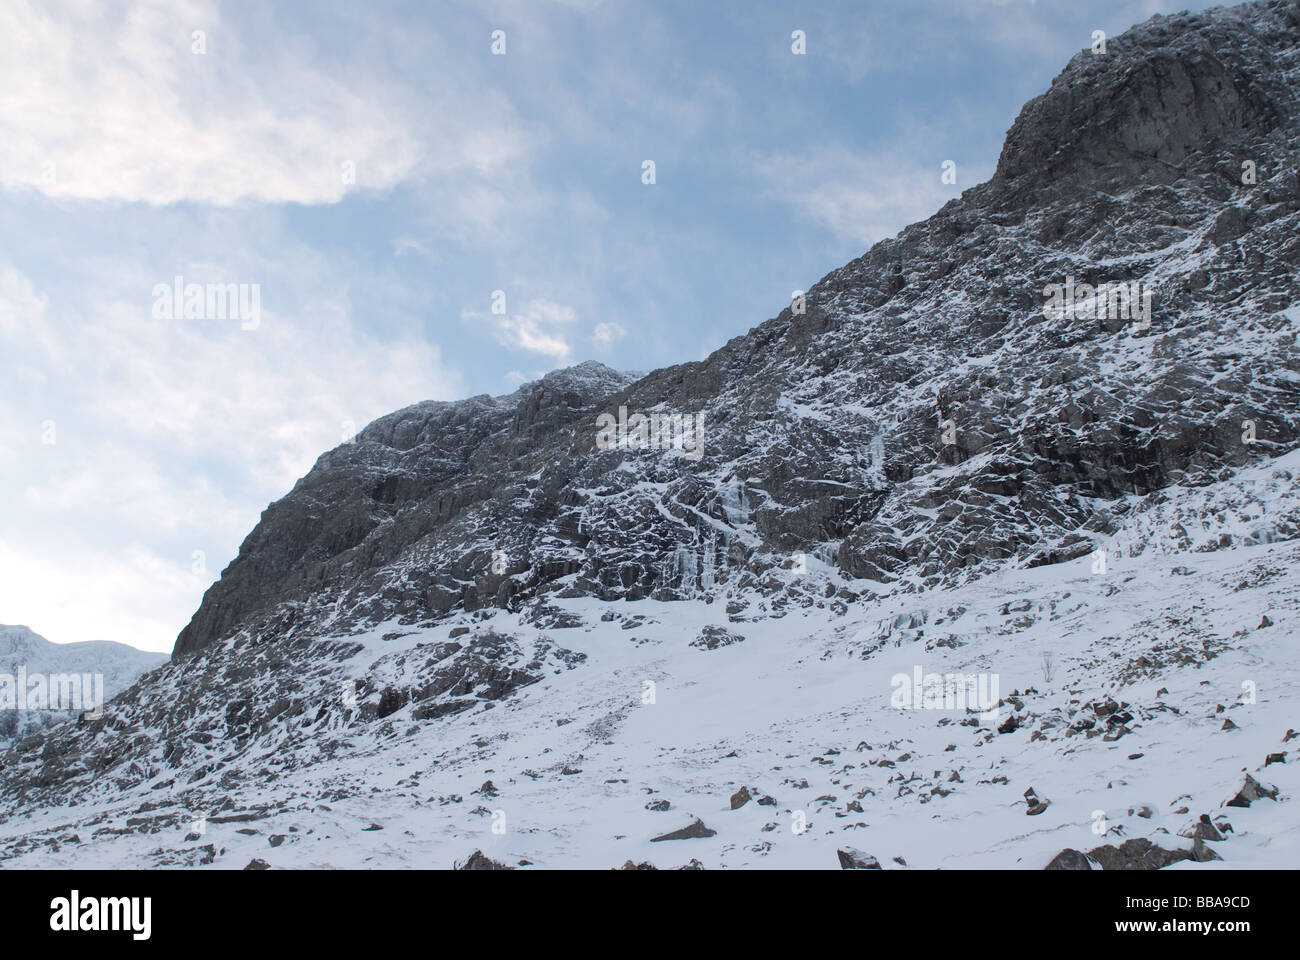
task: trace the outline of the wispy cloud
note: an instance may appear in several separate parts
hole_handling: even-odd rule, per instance
[[[626,335],[626,329],[616,322],[602,322],[596,324],[593,330],[591,341],[598,349],[607,350],[615,343]]]
[[[777,154],[758,159],[755,170],[771,195],[793,208],[797,214],[822,226],[843,239],[867,245],[894,235],[906,225],[930,216],[948,200],[992,175],[991,165],[969,169],[954,164],[956,184],[945,184],[943,178],[945,158],[935,153],[927,158],[923,149],[892,149],[886,153],[851,150],[836,146],[796,153]]]
[[[225,205],[245,201],[312,204],[337,202],[351,189],[387,188],[413,176],[467,172],[484,177],[519,159],[524,147],[500,100],[489,111],[449,110],[449,98],[436,111],[418,108],[421,94],[373,69],[362,70],[290,41],[247,46],[253,31],[233,29],[209,0],[138,0],[102,6],[61,0],[15,1],[0,6],[0,186],[31,188],[55,197],[168,204],[185,200]],[[457,87],[454,71],[448,69],[448,86]],[[437,122],[420,119],[432,111]]]
[[[577,314],[572,308],[546,299],[534,299],[529,301],[522,312],[497,314],[466,311],[461,318],[470,325],[489,329],[498,343],[512,350],[520,350],[546,356],[559,363],[566,361],[572,353],[571,331],[577,320]]]

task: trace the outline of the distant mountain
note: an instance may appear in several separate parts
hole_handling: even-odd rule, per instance
[[[61,644],[52,643],[22,625],[0,625],[0,741],[9,740],[63,721],[82,712],[76,708],[60,710],[48,708],[52,701],[48,693],[42,692],[40,701],[31,700],[38,679],[48,691],[49,677],[90,676],[94,679],[76,688],[77,701],[95,704],[99,695],[109,699],[126,689],[144,673],[167,663],[167,655],[142,651],[124,644],[108,641],[90,641]],[[46,706],[26,710],[18,709],[21,676],[33,682],[27,689],[29,701]],[[5,692],[14,695],[14,709],[6,709]],[[13,684],[6,692],[6,678]]]

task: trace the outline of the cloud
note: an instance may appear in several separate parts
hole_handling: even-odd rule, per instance
[[[837,146],[799,154],[774,154],[756,161],[756,173],[767,185],[768,193],[792,207],[797,214],[832,231],[838,237],[866,246],[892,236],[907,225],[930,216],[961,191],[983,181],[992,173],[992,167],[971,169],[958,164],[956,185],[941,183],[943,157],[936,154],[926,162],[923,148],[906,150],[895,147],[884,153],[856,152]],[[908,162],[899,161],[903,155],[914,158]]]
[[[61,540],[48,543],[14,543],[0,537],[0,582],[6,585],[3,616],[6,623],[23,623],[53,642],[109,640],[168,654],[177,623],[185,623],[211,579],[194,576],[188,567],[138,545],[98,549]]]
[[[592,336],[592,343],[600,349],[607,349],[627,334],[626,329],[616,322],[602,322],[595,325]]]
[[[224,205],[247,201],[311,204],[334,203],[354,188],[387,188],[415,175],[490,174],[522,155],[525,146],[505,102],[490,96],[476,98],[476,111],[459,94],[455,64],[446,64],[447,81],[436,92],[411,90],[379,71],[328,60],[296,31],[257,21],[266,11],[240,11],[247,20],[237,28],[208,0],[130,0],[100,5],[64,0],[13,0],[0,6],[0,187],[31,188],[53,197],[166,204],[187,201]],[[430,51],[431,61],[441,63],[440,51]]]
[[[464,321],[474,325],[487,326],[498,343],[512,350],[521,350],[546,356],[560,364],[567,360],[573,349],[567,334],[577,320],[576,312],[570,307],[544,299],[534,299],[529,301],[522,313],[497,315],[466,311],[461,315]]]

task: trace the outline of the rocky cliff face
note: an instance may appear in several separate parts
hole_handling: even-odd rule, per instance
[[[1084,619],[1108,609],[1041,579],[1070,574],[1093,553],[1139,565],[1170,554],[1237,556],[1295,538],[1300,522],[1291,469],[1300,429],[1296,327],[1300,317],[1300,11],[1278,1],[1154,19],[1110,41],[1106,54],[1080,53],[1012,125],[994,178],[820,280],[798,301],[704,360],[634,376],[589,363],[554,373],[506,397],[418,404],[370,424],[354,441],[327,452],[285,498],[270,506],[177,641],[174,664],[126,695],[109,718],[21,743],[8,757],[0,795],[15,813],[66,794],[97,803],[160,795],[193,808],[376,744],[419,740],[422,723],[439,723],[449,769],[536,733],[507,726],[512,712],[544,709],[526,691],[555,689],[583,704],[582,748],[553,773],[569,784],[632,716],[625,661],[607,660],[610,631],[650,648],[674,641],[653,624],[712,622],[682,638],[678,657],[739,657],[747,636],[783,636],[798,663],[846,657],[857,665],[903,644],[936,656],[989,638],[975,663],[1010,655],[1004,638],[1077,637],[1070,682],[1039,740],[1056,741],[1080,707],[1068,695],[1203,663],[1223,649],[1222,626],[1181,618],[1124,621],[1125,667],[1102,668]],[[702,449],[606,449],[597,424],[618,413],[679,415],[703,424]],[[294,795],[355,796],[357,780],[341,774]],[[547,773],[532,745],[511,759],[534,781]],[[676,659],[638,661],[633,679],[671,675]],[[967,623],[981,596],[1003,596],[984,627]],[[607,647],[551,638],[564,629],[603,636]],[[1247,585],[1270,582],[1264,566],[1231,566]],[[1006,595],[1008,576],[1032,593],[1034,601]],[[1188,594],[1151,580],[1151,598]],[[546,713],[539,722],[566,726],[574,717]],[[749,678],[760,700],[767,674]]]
[[[733,600],[800,553],[832,558],[846,576],[870,581],[870,593],[953,582],[1003,562],[1048,563],[1077,555],[1113,527],[1118,498],[1223,477],[1223,471],[1289,450],[1297,440],[1296,294],[1297,290],[1297,10],[1278,2],[1191,16],[1159,17],[1111,41],[1105,55],[1080,52],[1044,95],[1027,104],[1010,131],[994,178],[813,285],[806,298],[704,360],[632,379],[592,363],[556,373],[507,397],[416,405],[371,424],[355,441],[327,453],[286,498],[272,505],[177,641],[176,656],[189,655],[240,631],[259,636],[320,633],[397,616],[412,624],[489,606],[511,609],[548,591],[614,598],[711,596]],[[596,449],[597,416],[627,410],[705,415],[704,455]],[[1139,282],[1151,295],[1149,323],[1081,310],[1074,316],[1044,318],[1044,286]],[[1243,442],[1243,420],[1254,422],[1254,442]],[[1254,183],[1242,183],[1244,163],[1254,164]]]

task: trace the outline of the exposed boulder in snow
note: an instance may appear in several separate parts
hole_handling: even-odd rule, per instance
[[[878,870],[882,869],[880,863],[876,858],[851,847],[838,849],[837,854],[841,869],[855,869]]]
[[[716,831],[707,827],[698,817],[694,822],[685,827],[653,838],[650,842],[657,842],[675,840],[708,838],[716,835]]]
[[[1071,848],[1064,848],[1046,865],[1045,870],[1091,870],[1092,868],[1087,856],[1079,851]]]
[[[475,850],[464,863],[455,865],[455,870],[512,870],[516,868],[489,858],[479,850]]]
[[[1146,838],[1132,838],[1117,846],[1107,845],[1096,847],[1088,852],[1088,857],[1100,864],[1103,870],[1151,870],[1160,869],[1178,861],[1192,859],[1192,853],[1187,850],[1169,850],[1158,846]]]
[[[1261,798],[1276,799],[1278,791],[1275,787],[1263,785],[1252,776],[1247,774],[1242,788],[1230,799],[1224,805],[1234,807],[1250,807],[1252,803]]]

